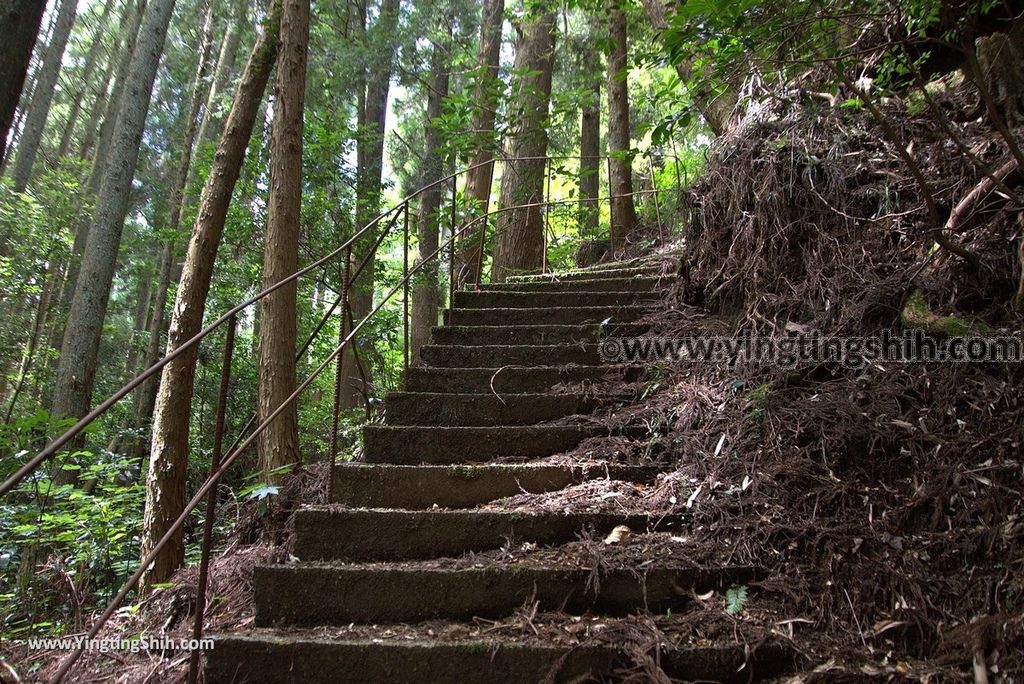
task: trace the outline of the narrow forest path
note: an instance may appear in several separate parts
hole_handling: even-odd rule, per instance
[[[658,467],[554,462],[548,457],[574,449],[584,438],[609,432],[582,417],[613,398],[601,391],[603,380],[621,389],[632,369],[600,364],[596,342],[601,334],[641,335],[647,327],[635,321],[651,311],[673,280],[671,262],[651,261],[545,276],[533,276],[456,294],[453,324],[435,329],[431,345],[421,350],[426,366],[410,370],[404,391],[386,398],[386,424],[365,427],[365,463],[338,465],[333,505],[305,507],[296,514],[294,562],[255,569],[255,628],[244,634],[221,635],[208,655],[206,682],[500,682],[532,684],[606,675],[623,662],[623,643],[601,636],[616,634],[617,623],[636,611],[682,610],[695,594],[743,583],[757,578],[757,568],[680,566],[660,562],[637,568],[558,562],[558,547],[586,535],[599,540],[623,523],[635,531],[662,529],[678,521],[615,514],[507,511],[479,506],[524,492],[546,492],[600,477],[647,483],[658,475]],[[662,652],[659,665],[668,673],[688,680],[745,681],[779,673],[791,659],[781,646],[704,645]],[[578,643],[555,643],[531,623],[538,611],[558,611],[579,625]],[[538,550],[503,561],[497,549]]]

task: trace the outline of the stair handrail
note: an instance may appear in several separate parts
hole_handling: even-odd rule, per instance
[[[449,251],[450,267],[454,267],[454,249],[459,239],[482,223],[485,232],[489,217],[512,211],[585,202],[598,203],[624,197],[652,195],[655,199],[661,234],[660,213],[656,198],[662,191],[654,182],[651,189],[593,198],[552,199],[489,209],[456,227],[453,221],[448,238],[427,256],[422,256],[409,268],[409,220],[412,201],[431,188],[450,182],[454,185],[459,176],[488,164],[541,160],[594,159],[594,155],[551,155],[519,157],[497,157],[460,169],[416,190],[378,215],[331,252],[231,308],[198,333],[156,362],[105,400],[47,446],[0,485],[0,499],[4,496],[121,399],[169,363],[199,343],[222,325],[227,325],[210,472],[183,510],[94,622],[83,639],[69,652],[49,681],[61,682],[83,653],[88,642],[96,636],[170,541],[180,532],[187,518],[205,498],[208,506],[204,525],[193,636],[198,640],[201,636],[216,497],[215,487],[230,467],[278,416],[293,404],[312,382],[335,361],[337,365],[330,451],[329,493],[333,485],[337,450],[340,368],[341,354],[359,332],[401,289],[404,293],[405,368],[408,369],[409,285],[414,275]],[[337,346],[290,394],[243,439],[252,418],[222,459],[221,454],[235,330],[239,313],[285,285],[332,261],[342,254],[346,256],[346,273],[341,297],[329,309],[299,353],[304,353],[340,302],[342,313]],[[367,264],[365,259],[353,275],[350,271],[352,246],[362,237],[390,216],[390,220],[377,239],[378,246],[401,218],[405,238],[403,278],[357,323],[346,333],[345,317],[349,285]],[[190,661],[189,682],[196,681],[199,650],[194,649]],[[454,279],[449,271],[449,312],[454,309]],[[457,215],[455,205],[456,195],[453,187],[453,220]],[[613,155],[597,155],[597,159],[612,159]],[[662,155],[678,164],[678,157]],[[550,193],[550,174],[547,189]]]

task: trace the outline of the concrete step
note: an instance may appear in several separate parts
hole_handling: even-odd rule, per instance
[[[552,281],[561,280],[577,280],[619,278],[626,278],[640,276],[655,276],[674,271],[673,264],[666,262],[638,262],[635,263],[604,264],[585,269],[575,269],[570,271],[552,272],[541,274],[529,274],[509,277],[506,281],[511,283]]]
[[[464,309],[525,308],[533,309],[557,307],[587,307],[640,305],[645,304],[652,305],[660,301],[660,293],[628,291],[624,292],[598,292],[576,291],[561,292],[533,291],[526,292],[506,291],[484,291],[480,292],[460,291],[455,293],[455,306],[457,313]]]
[[[448,368],[470,368],[491,365],[496,367],[511,366],[543,366],[571,364],[597,366],[601,364],[598,345],[577,343],[557,345],[522,345],[518,346],[496,345],[424,345],[421,349],[421,358],[428,366]]]
[[[475,286],[481,292],[501,291],[524,292],[567,292],[571,291],[610,292],[625,292],[630,291],[647,293],[654,292],[662,292],[669,289],[675,281],[675,276],[649,275],[635,275],[627,277],[588,278],[578,279],[544,279],[522,282],[488,283]]]
[[[445,312],[445,320],[448,324],[464,326],[537,325],[575,325],[587,323],[625,323],[634,322],[654,310],[647,306],[631,305],[633,306],[590,306],[556,307],[538,309],[520,308],[491,308],[455,309],[454,320],[449,311]]]
[[[652,482],[662,469],[651,466],[596,465],[572,467],[527,464],[464,466],[398,466],[378,464],[347,463],[336,466],[333,494],[335,502],[354,507],[428,509],[435,505],[442,508],[468,508],[525,492],[540,493],[558,490],[568,486],[591,480],[605,478],[630,482]]]
[[[318,505],[295,512],[295,539],[292,553],[302,561],[342,561],[355,562],[412,560],[460,556],[468,552],[500,548],[513,539],[516,543],[531,542],[540,545],[562,544],[572,541],[589,529],[601,539],[617,525],[628,525],[633,531],[677,529],[678,519],[647,516],[604,513],[540,513],[468,510],[438,510],[416,511],[377,509],[345,509]]]
[[[579,394],[522,394],[499,397],[494,395],[396,392],[388,394],[385,400],[385,420],[388,425],[407,426],[475,426],[530,425],[571,415],[590,413],[602,403],[601,398]]]
[[[658,567],[643,571],[632,568],[602,568],[598,577],[588,568],[549,567],[512,563],[474,568],[448,568],[408,566],[363,567],[299,564],[256,566],[253,578],[256,626],[296,626],[343,625],[351,623],[412,622],[439,619],[505,618],[529,601],[538,603],[539,611],[559,611],[577,615],[590,611],[608,615],[623,615],[646,609],[655,612],[678,611],[692,599],[692,594],[747,584],[764,575],[750,566],[729,566],[711,569],[695,567]]]
[[[650,327],[646,324],[622,323],[603,326],[596,324],[570,325],[472,326],[439,326],[432,329],[431,343],[435,345],[536,345],[587,342],[593,342],[602,336],[629,337],[640,336],[649,331]]]
[[[364,460],[368,463],[386,463],[398,465],[480,463],[498,459],[523,460],[546,457],[572,450],[586,438],[610,434],[606,427],[576,425],[459,427],[366,425],[363,429],[364,447]],[[616,430],[615,434],[641,437],[645,427]]]
[[[423,627],[419,640],[403,640],[381,629],[381,637],[356,640],[332,639],[317,632],[254,630],[251,634],[215,636],[215,647],[206,654],[205,681],[210,684],[420,684],[525,684],[600,681],[619,667],[629,665],[629,659],[613,645],[592,640],[582,644],[552,644],[523,640],[484,638],[439,641]],[[658,649],[658,664],[669,676],[687,681],[713,681],[738,684],[767,679],[783,674],[796,666],[793,649],[781,640],[768,640],[753,644],[737,643],[719,646],[665,647]]]
[[[609,380],[619,380],[634,381],[641,377],[643,370],[640,366],[609,365],[605,366],[575,366],[515,367],[503,368],[493,367],[470,368],[409,368],[405,378],[405,390],[412,392],[496,394],[500,395],[544,392],[560,385],[594,384]]]

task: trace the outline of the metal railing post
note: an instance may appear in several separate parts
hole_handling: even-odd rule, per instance
[[[404,368],[403,383],[407,382],[407,378],[410,362],[409,346],[410,342],[409,319],[409,258],[410,236],[409,205],[407,202],[404,209],[403,240],[403,357]]]
[[[490,198],[490,191],[494,176],[494,170],[497,160],[492,158],[489,166],[487,191],[487,200],[483,208],[483,218],[481,225],[479,236],[479,249],[477,253],[477,258],[475,280],[475,285],[480,285],[482,281],[483,266],[484,266],[486,235],[489,216]]]
[[[489,218],[489,214],[486,212],[482,218],[480,232],[479,249],[477,262],[475,266],[475,275],[474,284],[478,286],[482,283],[483,266],[486,235]]]
[[[654,203],[659,235],[659,244],[664,245],[664,233],[658,195],[659,192],[657,186],[654,168],[654,160],[653,155],[648,155],[652,194],[652,198]]]
[[[611,239],[614,232],[615,191],[612,180],[612,160],[610,155],[606,157],[606,170],[609,190],[608,194],[609,204],[609,251],[613,251],[614,247],[611,243]]]
[[[199,641],[202,637],[213,530],[217,499],[217,487],[211,487],[207,495],[206,516],[204,521],[200,563],[197,584],[195,614],[192,635],[196,647],[190,653],[188,676],[188,684],[194,684],[198,681],[200,649],[198,647]],[[237,324],[237,317],[233,315],[228,319],[225,342],[211,457],[210,472],[212,478],[220,466],[226,419],[226,411]]]
[[[454,325],[454,316],[455,276],[454,272],[455,258],[457,207],[457,176],[452,176],[450,228],[449,253],[449,270],[448,325]]]
[[[330,504],[333,500],[334,488],[334,480],[338,448],[338,436],[340,417],[341,394],[343,379],[343,362],[344,352],[337,354],[335,366],[335,377],[331,429],[329,441],[329,456],[330,460],[326,503]],[[338,341],[340,347],[345,340],[349,306],[351,263],[352,250],[350,245],[345,251],[341,301],[339,316]]]
[[[547,256],[548,248],[548,236],[550,229],[550,203],[552,170],[552,160],[550,157],[546,159],[546,181],[545,194],[544,217],[544,233],[543,246],[542,273],[546,273],[548,262]]]

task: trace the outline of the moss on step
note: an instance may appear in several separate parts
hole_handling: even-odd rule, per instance
[[[907,298],[901,313],[901,321],[905,327],[921,329],[932,335],[949,337],[962,336],[973,334],[990,335],[994,334],[994,329],[982,321],[968,318],[953,316],[941,316],[932,311],[920,290],[914,290]]]

